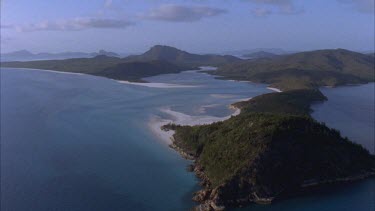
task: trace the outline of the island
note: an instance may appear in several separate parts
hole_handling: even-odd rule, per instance
[[[294,195],[318,185],[353,181],[366,178],[375,175],[375,157],[362,147],[341,136],[340,132],[314,120],[310,115],[312,103],[323,102],[326,98],[318,89],[302,89],[261,95],[247,101],[236,103],[232,105],[241,109],[241,113],[225,121],[202,126],[182,126],[171,124],[163,126],[162,130],[175,130],[172,147],[178,151],[186,158],[194,160],[194,164],[189,168],[202,180],[200,184],[203,189],[195,193],[193,199],[201,204],[195,210],[223,210],[228,207],[240,207],[253,202],[258,203],[270,203],[282,197]]]

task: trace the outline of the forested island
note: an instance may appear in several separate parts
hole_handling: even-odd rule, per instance
[[[222,210],[228,207],[234,207],[243,206],[253,202],[258,203],[269,203],[281,197],[289,196],[314,186],[325,184],[353,181],[375,175],[375,157],[362,147],[341,136],[339,131],[329,128],[322,123],[316,121],[309,115],[311,111],[310,107],[312,103],[324,101],[326,97],[318,90],[312,89],[294,90],[279,93],[274,93],[258,96],[248,101],[232,104],[242,110],[241,114],[225,121],[201,126],[182,126],[170,124],[164,126],[162,130],[175,130],[172,147],[180,151],[183,156],[195,160],[191,168],[201,180],[202,190],[195,193],[193,199],[201,203],[195,210]]]

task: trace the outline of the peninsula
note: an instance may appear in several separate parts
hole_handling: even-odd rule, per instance
[[[258,96],[248,101],[232,104],[242,110],[240,114],[225,121],[201,126],[182,126],[170,124],[163,126],[162,130],[175,130],[172,147],[180,151],[184,156],[195,160],[191,168],[201,180],[202,190],[195,193],[193,199],[201,203],[195,210],[222,210],[228,207],[234,207],[243,206],[253,202],[258,203],[270,203],[278,198],[295,194],[310,187],[326,184],[352,181],[369,177],[375,175],[375,157],[362,147],[341,136],[339,131],[329,128],[323,124],[316,121],[310,117],[310,105],[315,102],[320,102],[327,99],[319,90],[308,89],[306,90],[295,90]]]

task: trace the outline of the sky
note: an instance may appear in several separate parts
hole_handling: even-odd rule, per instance
[[[152,46],[157,44],[168,45],[192,52],[199,53],[222,53],[228,51],[242,50],[260,48],[280,48],[293,51],[340,48],[358,51],[374,50],[374,18],[374,0],[173,0],[23,0],[1,0],[1,49],[2,53],[25,49],[36,53],[41,52],[56,52],[73,51],[92,52],[103,49],[120,53],[136,53],[145,51]]]

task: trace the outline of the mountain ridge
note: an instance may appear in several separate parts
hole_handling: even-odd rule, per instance
[[[314,88],[322,86],[335,86],[347,84],[359,84],[374,81],[374,58],[368,55],[343,49],[326,49],[292,54],[280,56],[274,58],[254,60],[248,60],[222,66],[217,70],[208,73],[217,75],[225,78],[250,81],[271,84],[271,86],[285,90],[307,88]]]

